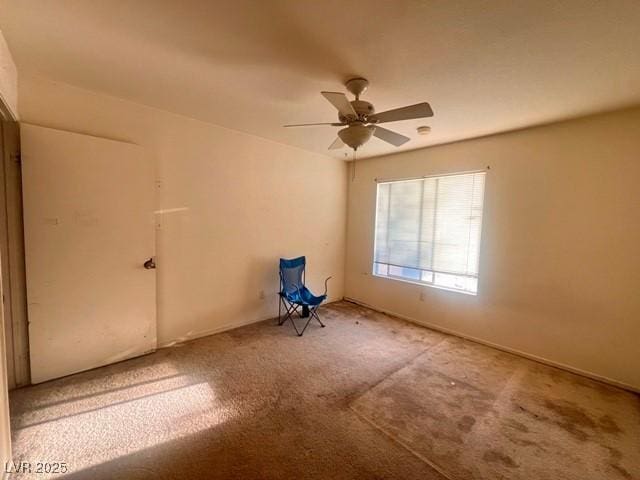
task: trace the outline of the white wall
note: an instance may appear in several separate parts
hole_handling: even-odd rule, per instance
[[[278,258],[308,255],[308,282],[313,290],[322,290],[324,277],[333,276],[329,290],[329,301],[342,298],[346,217],[346,166],[343,162],[245,134],[126,101],[38,78],[20,77],[20,117],[23,122],[115,139],[131,141],[148,149],[157,161],[158,203],[160,229],[158,235],[158,339],[160,345],[195,337],[241,324],[277,316]],[[267,295],[265,300],[259,299],[261,290]]]
[[[13,116],[17,119],[18,113],[18,93],[17,70],[7,44],[0,30],[0,97],[5,104],[10,110]]]
[[[544,359],[640,389],[640,253],[640,187],[640,108],[357,162],[356,180],[349,184],[349,206],[345,296],[383,310]],[[483,169],[491,166],[487,175],[478,296],[471,296],[372,276],[376,184],[374,178],[399,178]]]

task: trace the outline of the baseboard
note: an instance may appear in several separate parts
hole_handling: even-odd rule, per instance
[[[159,344],[157,348],[166,348],[185,343],[194,340],[231,330],[244,326],[263,321],[268,320],[275,317],[270,317],[268,318],[262,318],[249,320],[245,320],[237,322],[232,322],[209,329],[198,332],[173,340]]]
[[[433,330],[452,335],[487,346],[553,367],[558,368],[579,375],[616,387],[638,394],[640,394],[640,387],[638,387],[603,376],[542,357],[515,349],[456,331],[451,329],[413,318],[388,310],[371,305],[349,297],[345,297],[344,300],[370,309],[379,312],[394,316],[410,322]]]
[[[231,330],[242,327],[244,326],[269,320],[275,320],[277,316],[270,316],[268,317],[227,323],[213,328],[205,330],[183,337],[160,344],[159,343],[157,349],[164,348],[168,348],[180,344],[201,338]],[[334,303],[342,301],[344,299],[340,298],[325,303],[324,305],[328,305]]]

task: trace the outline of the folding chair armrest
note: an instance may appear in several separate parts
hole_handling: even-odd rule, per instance
[[[328,287],[328,282],[332,277],[330,276],[325,279],[325,289],[324,293],[325,297],[327,295]]]

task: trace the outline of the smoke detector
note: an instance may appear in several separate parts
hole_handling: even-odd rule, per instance
[[[417,127],[417,133],[420,135],[427,135],[431,132],[431,128],[432,127],[424,125],[426,126],[421,126]]]

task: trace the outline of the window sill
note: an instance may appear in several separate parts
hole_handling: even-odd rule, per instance
[[[466,290],[457,289],[428,283],[408,279],[401,277],[383,275],[372,273],[372,277],[382,278],[382,279],[395,281],[421,286],[432,288],[434,289],[457,293],[475,297],[477,296],[477,292],[473,292]]]

